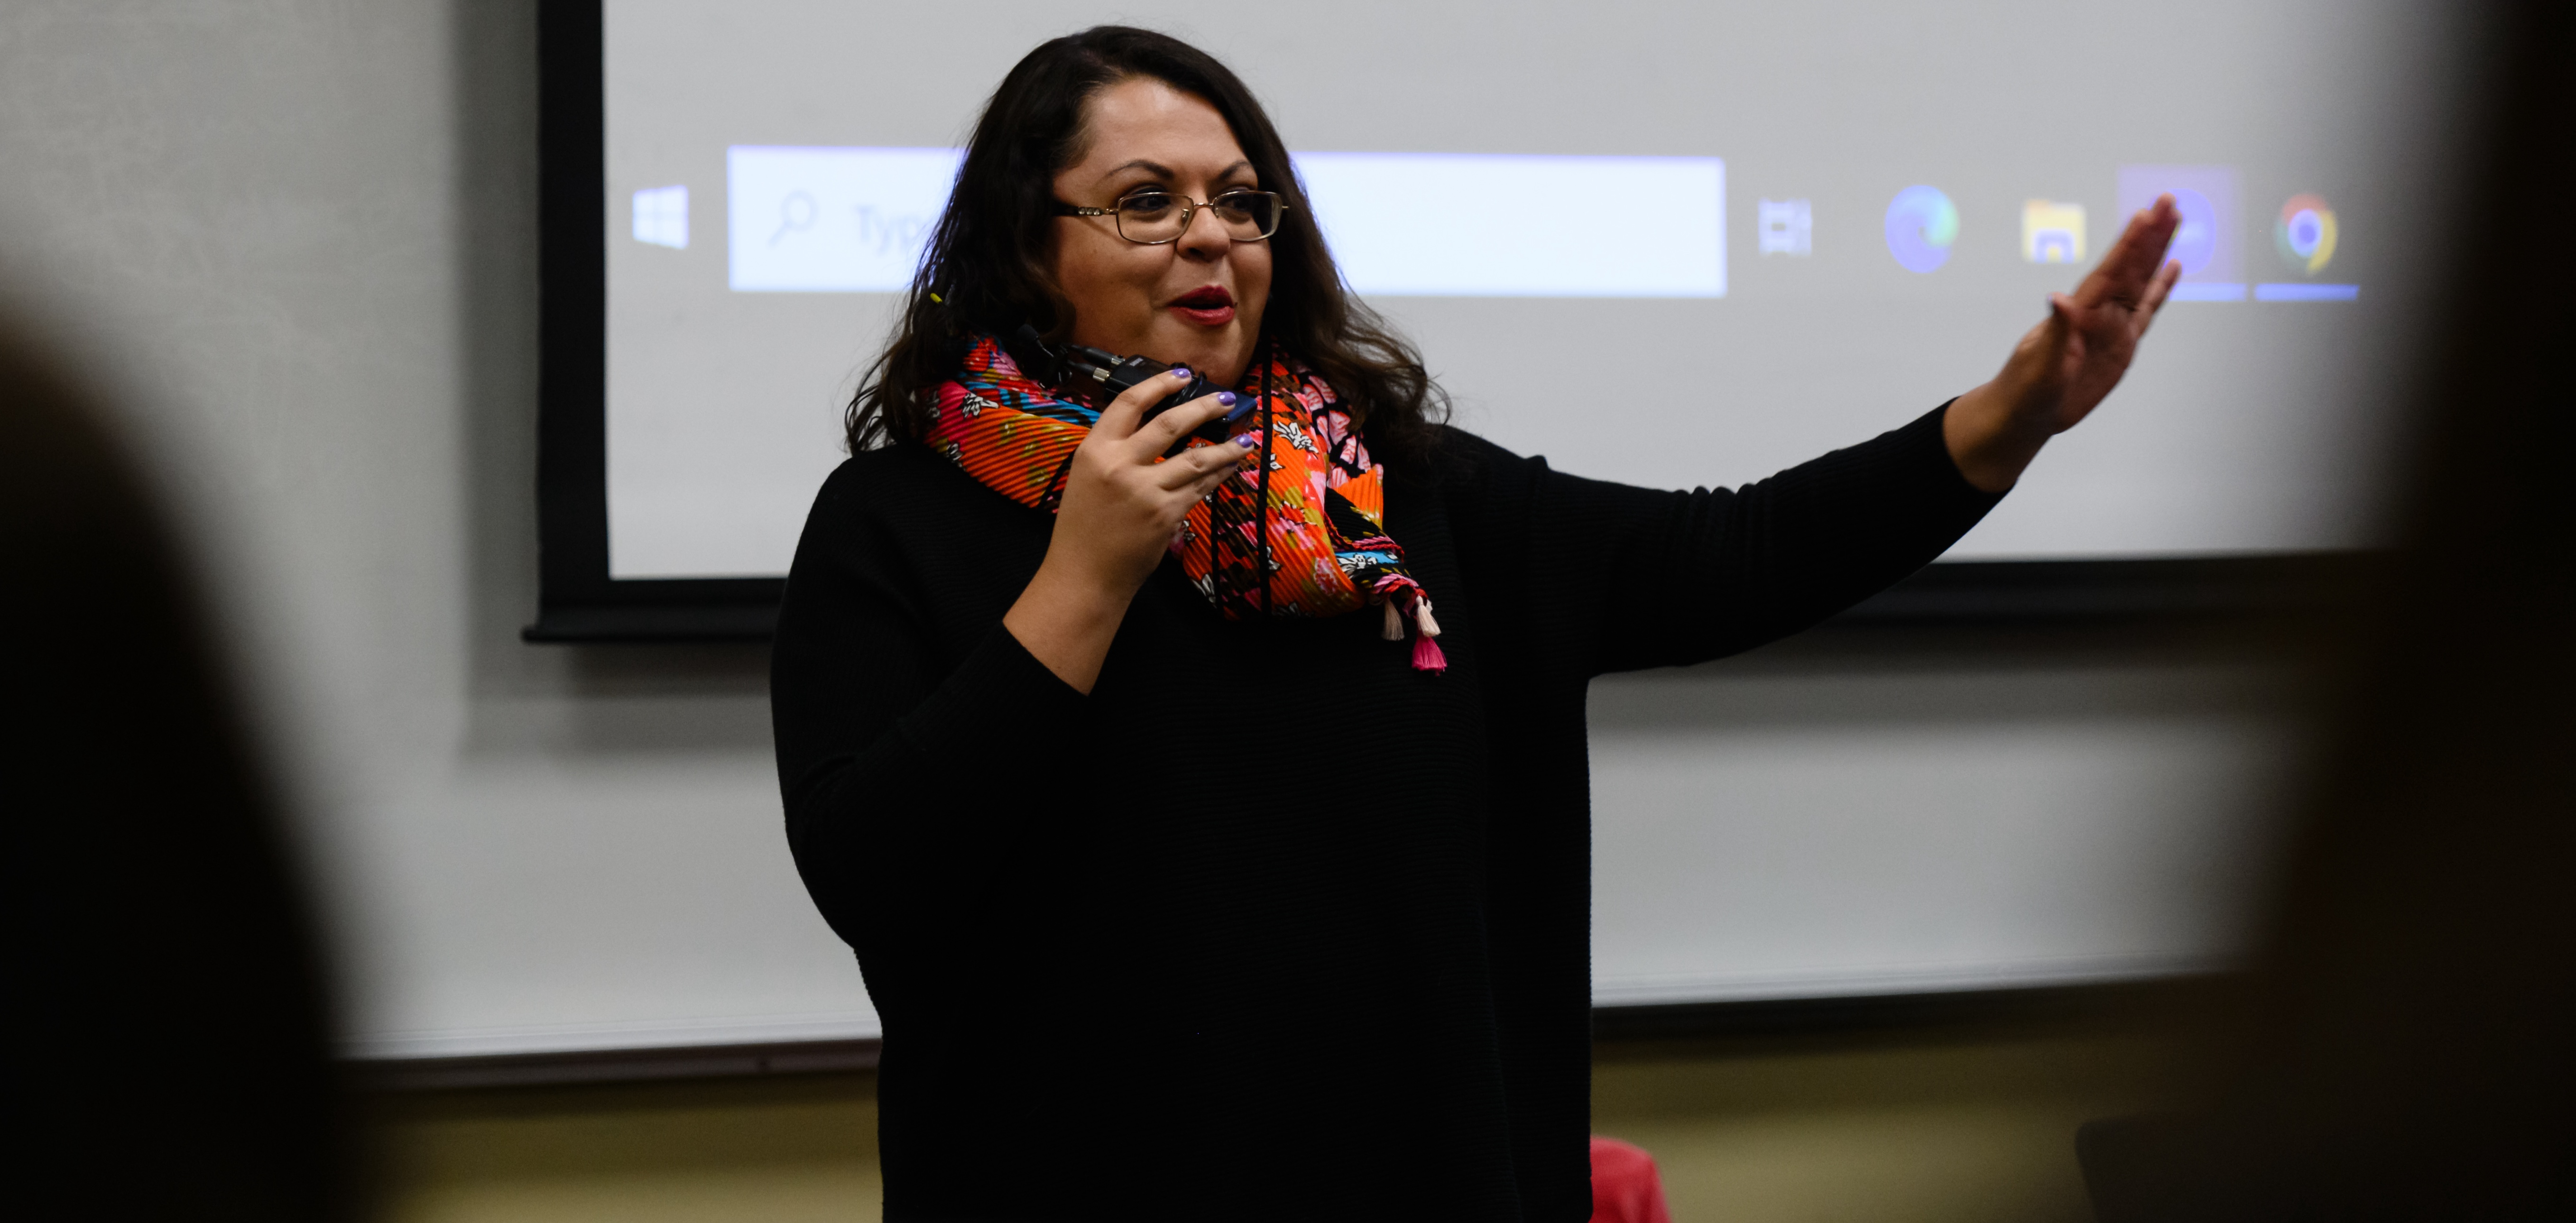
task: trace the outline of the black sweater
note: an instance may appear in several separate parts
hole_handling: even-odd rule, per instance
[[[902,445],[856,455],[821,490],[794,561],[775,641],[772,699],[790,842],[812,898],[857,956],[885,1028],[880,1135],[888,1220],[1120,1217],[1563,1221],[1588,1219],[1589,856],[1585,686],[1603,672],[1703,662],[1796,632],[1912,572],[1947,548],[1997,501],[1964,482],[1946,452],[1938,409],[1905,427],[1738,490],[1655,491],[1572,477],[1454,430],[1425,469],[1391,468],[1387,524],[1438,608],[1447,673],[1418,673],[1372,611],[1323,620],[1224,621],[1168,561],[1137,594],[1089,697],[1057,680],[999,625],[1046,552],[1052,519],[995,494],[925,447]]]

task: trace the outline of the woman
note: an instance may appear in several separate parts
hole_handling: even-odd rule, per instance
[[[1587,1216],[1588,848],[1584,691],[1594,674],[1714,659],[1804,628],[1928,563],[1984,514],[2050,436],[2080,420],[2114,384],[2175,273],[2157,266],[2175,223],[2169,201],[2134,221],[2100,269],[2023,340],[1999,377],[1896,431],[1737,491],[1658,492],[1570,477],[1438,423],[1440,398],[1410,348],[1344,293],[1276,132],[1238,79],[1200,51],[1153,33],[1108,26],[1043,44],[1011,70],[981,118],[895,339],[851,410],[852,455],[820,493],[792,570],[774,654],[775,717],[792,847],[817,905],[856,952],[885,1024],[881,1137],[888,1218],[1238,1217],[1580,1220]],[[1227,388],[1139,422],[1188,378],[1156,376],[1096,409],[1008,351],[1022,324],[1048,341],[1170,361]],[[1228,441],[1190,436],[1230,418]]]

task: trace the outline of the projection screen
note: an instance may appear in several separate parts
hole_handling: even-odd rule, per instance
[[[2410,307],[2436,188],[2419,145],[2440,62],[2405,6],[2294,0],[2131,7],[2058,3],[1922,6],[1873,0],[1797,5],[1145,4],[1087,13],[1044,3],[852,4],[812,0],[613,0],[604,7],[605,479],[608,573],[616,581],[772,577],[784,573],[813,490],[841,457],[840,412],[883,337],[982,98],[1030,45],[1093,19],[1143,23],[1190,38],[1235,66],[1271,109],[1351,287],[1415,338],[1466,428],[1580,474],[1667,487],[1739,483],[1899,424],[1988,376],[2052,291],[2072,287],[2136,208],[2166,190],[2181,201],[2183,283],[2131,377],[2094,422],[2063,440],[1953,558],[2141,558],[2314,552],[2363,546],[2392,385],[2383,357]],[[1506,203],[1470,220],[1420,206],[1427,190]]]

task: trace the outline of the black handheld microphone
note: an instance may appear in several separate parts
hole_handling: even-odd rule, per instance
[[[1169,370],[1170,366],[1142,356],[1120,356],[1079,344],[1048,345],[1033,328],[1023,323],[1003,346],[1024,374],[1102,407],[1122,393]],[[1144,409],[1140,423],[1149,422],[1168,409],[1220,390],[1195,370],[1185,387]],[[1241,397],[1231,411],[1200,426],[1192,434],[1213,443],[1224,443],[1234,434],[1234,426],[1255,406],[1251,397]],[[1186,438],[1167,453],[1176,454],[1185,447]]]

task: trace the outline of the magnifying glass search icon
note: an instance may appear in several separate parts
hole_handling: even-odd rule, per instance
[[[790,192],[782,201],[780,226],[774,233],[768,244],[774,246],[789,233],[811,229],[819,213],[819,206],[811,195],[801,190]]]

